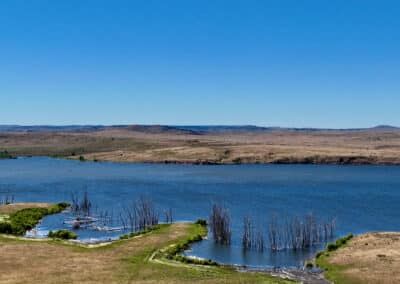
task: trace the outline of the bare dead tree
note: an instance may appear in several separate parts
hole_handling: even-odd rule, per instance
[[[134,232],[138,230],[144,230],[148,228],[151,228],[158,224],[159,220],[158,214],[152,201],[142,196],[137,200],[133,200],[130,205],[124,208],[124,212],[120,214],[120,220],[130,228],[131,232]],[[171,221],[172,219],[172,211],[171,213]]]
[[[230,222],[231,222],[229,211],[224,207],[220,205],[214,204],[212,208],[211,214],[209,218],[209,225],[215,242],[220,244],[229,245],[231,242],[231,226]]]
[[[6,205],[14,203],[14,195],[11,195],[7,194],[1,197],[0,198],[0,205]]]
[[[255,235],[255,238],[254,247],[257,251],[262,252],[264,251],[265,246],[263,233],[262,233],[261,229],[258,229]]]
[[[137,209],[139,224],[139,229],[143,230],[149,227],[153,227],[153,226],[158,224],[158,215],[151,200],[146,198],[143,196],[141,196],[138,203],[138,209]]]
[[[247,216],[245,216],[243,222],[243,229],[242,242],[242,246],[245,251],[251,249],[253,246],[253,231],[251,217]]]
[[[279,243],[280,239],[279,232],[279,226],[277,216],[276,214],[272,214],[269,220],[268,227],[268,237],[269,241],[270,249],[275,250],[279,249]]]
[[[127,220],[123,213],[121,211],[119,214],[119,219],[122,226],[123,230],[126,230],[127,228]]]
[[[272,214],[269,220],[268,227],[268,247],[272,250],[278,250],[284,248],[295,249],[293,250],[308,248],[314,245],[330,239],[334,236],[335,223],[335,219],[327,222],[320,222],[312,213],[304,215],[302,218],[296,216],[283,222],[281,220],[276,214]]]
[[[89,198],[88,192],[86,190],[83,194],[82,200],[80,200],[77,193],[71,193],[71,203],[72,201],[71,208],[71,212],[76,215],[81,216],[87,217],[90,216],[91,212],[92,203],[90,199]]]
[[[171,223],[172,225],[173,221],[173,213],[172,208],[168,208],[170,209],[164,211],[165,215],[165,223],[168,223],[166,224]]]

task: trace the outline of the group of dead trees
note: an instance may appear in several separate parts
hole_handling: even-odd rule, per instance
[[[79,217],[89,217],[91,214],[92,203],[90,199],[89,198],[88,192],[85,190],[83,194],[82,199],[80,199],[77,193],[72,193],[71,196],[71,205],[70,209],[73,214]]]
[[[94,211],[92,208],[92,202],[89,197],[88,192],[85,190],[81,198],[75,192],[71,197],[72,202],[71,207],[71,213],[76,216],[76,219],[80,224],[88,220],[92,223],[98,223],[104,226],[117,222],[121,225],[123,230],[129,230],[133,232],[144,230],[151,228],[159,224],[159,213],[151,199],[148,198],[143,195],[137,199],[133,199],[128,205],[122,208],[118,215],[114,215],[113,211],[102,210],[96,207]],[[170,209],[164,211],[165,217],[165,223],[173,223],[173,211],[171,207]]]
[[[149,199],[144,196],[140,196],[139,200],[133,200],[129,205],[124,208],[119,217],[124,229],[128,229],[133,232],[144,230],[151,228],[159,224],[159,214],[153,202]],[[165,223],[173,223],[173,212],[172,208],[168,208],[170,209],[164,211],[165,217]]]
[[[14,203],[15,198],[14,195],[9,195],[7,194],[3,196],[0,196],[0,205],[6,205]]]
[[[212,208],[211,214],[209,218],[209,226],[215,242],[220,244],[227,245],[231,244],[231,223],[230,214],[227,208],[220,205],[214,204]]]
[[[255,224],[250,215],[243,218],[242,246],[245,251],[250,250],[256,250],[261,252],[266,249],[273,250],[289,249],[296,250],[305,249],[326,241],[333,238],[335,227],[335,219],[327,221],[321,221],[314,215],[310,213],[300,217],[283,218],[276,214],[272,214],[264,224],[264,226]],[[232,232],[231,229],[231,218],[228,209],[221,205],[213,204],[209,220],[209,225],[214,241],[219,244],[228,245],[231,243]]]
[[[263,251],[266,248],[273,250],[289,249],[296,250],[309,248],[313,246],[327,241],[333,237],[336,223],[334,219],[327,221],[320,221],[314,214],[310,213],[300,217],[283,218],[276,214],[271,214],[268,221],[266,223],[266,235],[267,239],[264,243],[264,239],[262,231],[259,226],[258,226],[256,231],[255,227],[250,217],[245,217],[244,220],[242,241],[243,249],[255,249],[259,251]]]

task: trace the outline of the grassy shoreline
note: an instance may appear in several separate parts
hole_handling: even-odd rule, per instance
[[[23,206],[18,206],[18,204],[14,204],[2,205],[6,207],[10,207],[17,206],[19,209],[14,212],[12,211],[8,214],[2,214],[2,219],[0,223],[0,233],[16,235],[23,235],[27,231],[35,227],[40,221],[44,216],[59,213],[66,209],[70,205],[66,203],[59,203],[51,205],[39,207],[30,207],[30,205],[25,206],[27,208],[22,208]]]
[[[335,245],[328,247],[326,251],[320,253],[316,259],[316,264],[325,270],[324,274],[327,279],[334,283],[349,284],[374,283],[390,284],[393,283],[400,283],[400,232],[375,232],[363,234],[347,240],[338,241]]]
[[[196,237],[204,228],[192,223],[178,223],[170,225],[163,225],[157,230],[138,236],[129,239],[116,241],[108,245],[89,248],[80,246],[72,243],[59,240],[34,241],[0,237],[0,248],[2,252],[0,271],[0,282],[7,280],[10,283],[21,283],[25,282],[34,283],[97,283],[187,283],[191,282],[222,283],[294,283],[262,273],[242,273],[228,268],[204,265],[189,264],[167,259],[162,254],[152,258],[155,253],[163,251],[172,246],[178,245]],[[22,257],[23,253],[29,251],[29,257]],[[30,259],[36,259],[33,263]]]
[[[152,229],[125,236],[119,240],[95,245],[84,245],[59,238],[49,238],[37,240],[21,237],[20,232],[12,235],[0,234],[0,249],[2,253],[0,260],[0,283],[6,280],[9,283],[68,283],[72,282],[123,283],[149,282],[166,283],[185,283],[189,281],[203,281],[210,283],[294,283],[261,273],[240,273],[230,267],[220,266],[215,262],[190,258],[181,255],[182,251],[189,248],[192,243],[201,240],[207,233],[207,228],[204,224],[188,223],[161,224]],[[10,217],[10,224],[18,216],[18,220],[23,221],[21,227],[30,226],[46,214],[57,213],[64,209],[67,204],[44,204],[26,203],[0,206],[3,212],[8,212]],[[60,269],[64,271],[60,279]],[[35,259],[33,265],[31,259]]]

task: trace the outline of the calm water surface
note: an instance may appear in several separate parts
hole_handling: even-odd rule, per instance
[[[51,202],[70,201],[72,192],[81,193],[87,190],[95,207],[107,210],[116,217],[121,209],[131,200],[143,194],[151,198],[160,211],[172,207],[175,221],[193,221],[199,218],[208,218],[211,206],[215,202],[223,202],[231,211],[233,236],[232,247],[216,246],[210,239],[197,244],[187,254],[216,260],[225,263],[242,264],[262,268],[274,266],[299,266],[319,248],[300,252],[286,251],[260,253],[256,252],[243,253],[240,243],[242,224],[244,215],[252,215],[255,221],[262,227],[266,227],[267,218],[273,213],[285,216],[301,215],[312,212],[321,219],[337,218],[336,236],[352,233],[360,233],[370,231],[399,231],[400,177],[400,167],[388,166],[337,166],[303,165],[256,165],[210,166],[134,164],[79,162],[47,158],[21,158],[14,160],[0,160],[0,195],[13,194],[18,202]],[[50,229],[60,229],[68,226],[61,223],[69,216],[61,214],[47,217],[38,227],[39,232],[45,233]],[[121,232],[99,232],[91,230],[78,230],[79,239],[83,240],[117,238]]]

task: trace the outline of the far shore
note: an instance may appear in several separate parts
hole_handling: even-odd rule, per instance
[[[263,164],[317,164],[340,165],[400,165],[400,130],[388,128],[375,128],[360,130],[292,130],[288,129],[260,130],[245,129],[226,131],[192,131],[168,127],[146,126],[148,127],[127,126],[125,127],[109,127],[91,130],[49,131],[44,130],[32,131],[6,131],[0,132],[0,147],[1,157],[6,158],[22,156],[44,156],[93,161],[127,162],[138,163],[191,164],[198,165]]]

